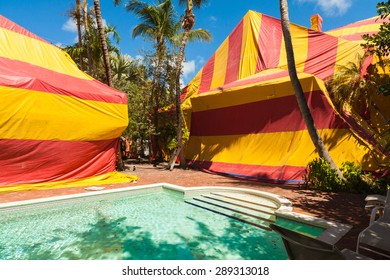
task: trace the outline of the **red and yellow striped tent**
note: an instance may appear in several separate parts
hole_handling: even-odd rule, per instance
[[[190,137],[186,150],[186,157],[193,166],[207,171],[257,180],[267,180],[277,182],[300,183],[307,163],[318,156],[312,143],[298,107],[288,73],[285,49],[280,20],[254,11],[249,11],[184,90],[182,97],[182,107],[185,112],[187,124],[190,129]],[[333,75],[337,65],[344,65],[357,59],[356,55],[364,52],[359,43],[292,24],[291,31],[297,70],[317,127],[336,163],[340,165],[343,161],[351,161],[361,164],[366,170],[375,170],[377,165],[373,157],[379,158],[372,144],[366,143],[334,109],[325,87],[325,81]]]
[[[128,124],[128,116],[126,95],[101,83],[82,72],[65,52],[35,35],[4,17],[0,15],[0,177],[0,192],[32,189],[116,183],[132,180],[136,178],[115,172],[116,158],[115,151],[119,137]]]

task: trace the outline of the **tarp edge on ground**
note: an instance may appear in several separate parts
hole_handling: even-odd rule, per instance
[[[0,186],[0,193],[12,192],[21,191],[42,190],[53,189],[65,188],[94,186],[95,185],[105,185],[125,183],[133,182],[138,180],[138,176],[126,174],[115,171],[108,173],[102,175],[89,177],[87,178],[71,180],[64,180],[53,182],[46,182],[31,184],[22,184],[6,186]]]

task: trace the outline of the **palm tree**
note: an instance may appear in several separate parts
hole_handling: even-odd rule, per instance
[[[181,24],[184,31],[182,37],[179,53],[176,62],[176,76],[175,74],[176,82],[176,86],[175,90],[176,94],[176,108],[177,130],[177,147],[170,161],[169,168],[172,170],[177,157],[179,154],[180,162],[180,166],[185,168],[185,158],[183,148],[183,141],[182,137],[183,131],[182,132],[183,121],[180,103],[181,88],[180,87],[180,77],[182,68],[182,64],[184,57],[184,52],[187,41],[187,39],[194,39],[196,38],[203,41],[210,41],[211,36],[207,30],[199,29],[195,32],[191,32],[191,31],[195,24],[195,16],[193,12],[193,8],[199,8],[204,3],[208,0],[179,0],[179,4],[186,5],[187,9],[185,10],[185,14],[182,19]]]
[[[167,50],[166,47],[167,42],[172,38],[176,30],[175,19],[176,13],[175,15],[171,0],[159,1],[158,5],[150,5],[144,2],[136,0],[131,0],[126,5],[126,10],[135,14],[142,22],[135,27],[132,34],[134,38],[138,36],[141,36],[154,42],[155,44],[157,60],[156,63],[156,72],[154,76],[154,80],[152,92],[154,103],[153,109],[154,113],[154,124],[156,129],[158,126],[158,109],[160,106],[160,95],[162,90],[161,83],[161,74],[163,63],[163,58]],[[160,155],[158,145],[158,135],[155,134],[154,149],[157,153],[158,158]]]
[[[288,11],[288,7],[287,0],[280,0],[280,8],[282,29],[284,38],[287,57],[288,69],[289,74],[291,82],[293,86],[298,104],[310,136],[315,147],[320,157],[324,158],[330,165],[331,169],[335,169],[339,177],[344,179],[342,172],[337,167],[324,144],[322,139],[316,127],[312,116],[309,108],[306,101],[303,90],[297,75],[297,71],[296,71],[294,54],[290,30],[290,25]]]
[[[380,93],[380,88],[390,81],[390,76],[378,74],[377,65],[370,65],[365,74],[365,62],[368,54],[363,55],[357,54],[356,62],[350,62],[345,65],[337,66],[335,76],[326,85],[328,90],[337,109],[340,114],[345,117],[352,117],[353,121],[359,124],[360,128],[365,130],[381,146],[386,146],[386,139],[389,139],[386,131],[390,129],[390,125],[384,113],[387,108],[383,106],[379,106],[374,100]],[[370,120],[372,115],[376,115],[374,121]]]
[[[106,79],[104,65],[102,58],[102,51],[100,43],[99,33],[95,24],[89,24],[88,31],[88,45],[83,45],[80,49],[77,44],[65,48],[66,52],[76,61],[81,54],[88,57],[88,74],[97,79],[103,81]],[[114,27],[107,25],[105,28],[105,36],[109,35],[106,39],[108,51],[111,56],[112,53],[119,54],[119,50],[111,43],[110,37],[114,39],[118,43],[120,39],[119,36]],[[92,17],[87,21],[93,22]],[[87,40],[84,41],[87,42]]]
[[[332,80],[327,85],[328,89],[331,93],[332,97],[340,112],[343,111],[345,106],[349,104],[353,108],[361,109],[360,106],[367,107],[368,105],[366,98],[369,98],[377,88],[376,83],[365,78],[362,73],[366,56],[358,54],[356,63],[351,61],[344,65],[338,66],[335,74]]]
[[[103,24],[100,6],[100,1],[98,0],[94,0],[94,6],[97,25],[98,28],[100,41],[103,55],[103,58],[105,70],[106,75],[107,83],[111,88],[112,86],[111,68],[110,65],[109,54],[107,46],[106,38],[104,30],[104,26]]]
[[[127,79],[127,76],[132,60],[130,56],[126,55],[118,54],[120,55],[112,56],[111,58],[111,62],[113,78],[115,80],[121,81],[123,78]]]

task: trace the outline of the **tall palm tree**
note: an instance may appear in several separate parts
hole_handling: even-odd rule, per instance
[[[290,25],[288,11],[288,5],[287,0],[280,0],[280,8],[282,28],[284,38],[287,57],[288,69],[289,74],[291,82],[293,86],[298,104],[312,141],[320,157],[324,158],[330,165],[331,168],[335,170],[340,177],[344,179],[342,172],[337,167],[324,144],[322,139],[316,127],[312,116],[306,100],[304,94],[303,90],[297,75],[297,71],[296,71],[294,54],[290,30]]]
[[[136,0],[130,0],[126,5],[126,10],[135,14],[142,22],[135,27],[132,34],[134,38],[138,36],[141,36],[154,42],[156,50],[157,61],[156,64],[156,73],[154,76],[154,80],[152,92],[154,102],[153,106],[154,116],[154,124],[156,129],[158,126],[158,109],[160,106],[160,95],[162,90],[161,83],[161,74],[163,63],[163,57],[167,50],[166,49],[167,42],[172,38],[176,30],[175,19],[176,13],[175,15],[171,0],[159,0],[158,5],[149,5],[148,3]],[[158,135],[155,134],[154,149],[157,153],[157,157],[159,156],[158,139]]]
[[[107,83],[111,88],[112,86],[111,68],[110,65],[109,54],[107,46],[106,38],[104,30],[104,26],[103,24],[100,5],[100,1],[98,0],[94,0],[94,6],[97,25],[98,28],[100,41],[103,55],[103,59],[104,63],[107,82]]]
[[[185,15],[183,17],[181,23],[183,30],[182,38],[179,53],[176,62],[176,71],[175,75],[176,81],[176,86],[175,90],[176,94],[176,108],[177,130],[177,147],[170,161],[169,168],[172,169],[178,155],[180,159],[180,166],[185,168],[185,159],[183,147],[182,131],[183,121],[180,103],[181,88],[180,87],[180,78],[184,56],[185,47],[188,39],[193,39],[188,37],[192,35],[192,37],[204,41],[210,41],[211,36],[207,30],[199,29],[195,32],[191,32],[191,31],[195,24],[195,16],[193,12],[194,7],[199,9],[203,3],[207,2],[207,0],[179,0],[179,4],[186,5]]]

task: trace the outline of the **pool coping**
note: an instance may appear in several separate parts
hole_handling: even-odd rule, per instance
[[[276,217],[281,217],[295,221],[304,222],[310,225],[316,226],[324,229],[324,233],[315,238],[332,245],[338,242],[352,227],[352,226],[315,217],[299,213],[293,212],[293,205],[289,200],[282,196],[267,192],[252,189],[218,186],[210,186],[184,187],[168,183],[157,183],[138,186],[131,186],[114,189],[90,189],[84,188],[89,192],[41,198],[11,202],[0,203],[0,210],[4,209],[37,204],[54,202],[59,201],[63,201],[71,199],[94,197],[101,195],[113,194],[130,191],[139,192],[156,189],[157,190],[167,189],[182,192],[185,197],[191,196],[205,192],[227,190],[230,192],[236,192],[250,194],[268,198],[277,204],[278,208],[275,212]]]

